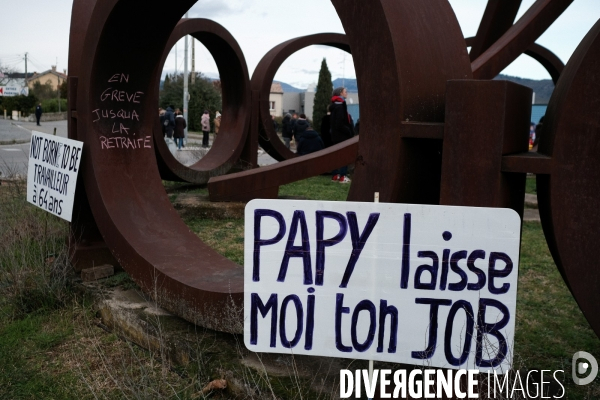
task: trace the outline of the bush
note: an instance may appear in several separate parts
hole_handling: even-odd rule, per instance
[[[2,101],[2,109],[6,109],[7,115],[11,115],[13,110],[21,111],[25,116],[34,111],[35,107],[38,102],[37,98],[32,94],[27,95],[29,96],[19,95],[21,96],[4,97],[0,98]]]
[[[58,93],[57,90],[53,89],[52,85],[50,81],[48,81],[44,84],[42,84],[37,80],[30,89],[30,94],[33,94],[38,100],[43,101],[49,99],[53,99],[58,97]]]
[[[41,102],[43,111],[45,113],[54,113],[59,112],[58,103],[58,99],[54,98],[55,99],[50,99],[44,100]],[[62,112],[66,112],[67,110],[67,100],[61,98],[60,101],[61,106],[60,107],[60,111]],[[33,109],[31,112],[34,113],[35,111],[35,105]]]

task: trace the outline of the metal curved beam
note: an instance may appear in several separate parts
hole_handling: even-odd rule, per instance
[[[381,201],[432,204],[438,203],[441,171],[441,140],[425,140],[403,139],[401,122],[444,122],[446,82],[450,79],[468,79],[472,77],[470,63],[461,31],[453,11],[448,2],[422,2],[410,0],[384,1],[373,0],[352,2],[332,0],[340,17],[354,55],[354,61],[361,98],[361,128],[358,157],[348,200],[359,201],[372,201],[374,192],[379,192]]]
[[[542,224],[547,241],[555,262],[566,281],[579,306],[596,334],[600,337],[600,314],[597,309],[600,302],[600,268],[596,262],[600,235],[600,216],[596,201],[600,196],[600,166],[597,155],[600,148],[600,126],[597,119],[597,113],[600,106],[600,83],[597,78],[600,67],[600,22],[597,22],[572,55],[555,89],[547,110],[538,152],[551,158],[549,174],[536,176],[539,207]]]
[[[206,184],[211,176],[218,176],[228,172],[240,157],[247,135],[250,116],[250,91],[248,70],[243,53],[237,42],[233,37],[224,27],[213,21],[205,19],[183,19],[177,25],[173,31],[164,50],[160,64],[161,73],[168,54],[177,41],[186,35],[191,35],[202,43],[206,47],[213,57],[217,66],[221,79],[223,115],[220,133],[216,138],[210,151],[201,159],[189,167],[184,166],[173,156],[165,143],[160,125],[156,125],[154,133],[154,139],[159,170],[163,179],[181,181],[199,184]],[[156,79],[160,82],[160,73]]]
[[[557,56],[552,52],[548,49],[534,42],[525,52],[525,54],[533,58],[541,64],[547,71],[550,75],[555,85],[557,84],[560,77],[565,66],[558,56]]]
[[[335,169],[355,162],[358,149],[358,136],[346,141],[314,153],[299,157],[295,157],[284,161],[260,168],[213,178],[209,182],[208,187],[211,201],[238,201],[245,202],[258,198],[277,198],[280,185],[286,184],[319,175]]]
[[[522,0],[488,0],[488,2],[478,29],[476,36],[474,37],[470,46],[471,50],[469,54],[470,60],[473,61],[492,45],[512,26],[520,8]]]
[[[76,107],[78,115],[77,128],[84,145],[81,173],[94,217],[105,241],[118,261],[140,286],[162,306],[174,313],[196,324],[222,331],[241,333],[242,329],[240,311],[243,300],[243,269],[205,245],[183,222],[171,205],[162,184],[155,160],[152,137],[156,118],[157,78],[161,58],[169,37],[182,15],[194,4],[195,0],[184,0],[171,4],[158,14],[153,7],[141,7],[137,0],[106,0],[95,4],[80,57],[88,62],[81,66]],[[125,110],[131,116],[115,121],[103,118],[98,119],[96,110]]]
[[[256,137],[261,147],[272,157],[279,161],[292,158],[297,155],[285,147],[274,130],[269,110],[269,97],[272,82],[277,71],[286,59],[295,52],[311,45],[322,45],[334,47],[350,53],[350,48],[344,34],[322,33],[292,39],[282,43],[272,49],[261,59],[252,75],[251,88],[254,93],[258,93],[258,98],[253,99],[252,110],[252,115],[258,115],[258,124],[252,124],[252,137]]]
[[[492,79],[530,47],[567,8],[574,0],[537,0],[521,18],[499,39],[472,63],[473,75],[475,79]]]
[[[534,43],[526,50],[524,54],[528,55],[540,63],[547,71],[550,75],[555,85],[556,85],[564,68],[564,65],[560,59],[552,52],[548,49],[536,43]],[[470,46],[474,43],[474,37],[464,39],[468,48]]]

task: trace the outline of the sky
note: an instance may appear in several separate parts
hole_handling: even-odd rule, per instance
[[[251,74],[262,57],[272,48],[288,39],[311,34],[329,32],[344,33],[342,25],[331,2],[327,0],[305,0],[301,2],[286,0],[200,0],[189,10],[189,17],[209,18],[223,25],[237,40],[243,52]],[[24,73],[24,53],[28,53],[28,72],[49,70],[52,65],[57,65],[59,71],[67,70],[69,25],[71,14],[72,0],[23,0],[17,3],[11,0],[0,0],[0,8],[13,18],[4,18],[0,28],[0,64]],[[276,74],[275,79],[303,89],[317,81],[321,61],[325,57],[333,78],[355,78],[352,57],[339,50],[323,46],[310,46],[290,56]],[[565,64],[588,30],[600,19],[600,0],[575,0],[571,5],[536,42],[552,50]],[[454,10],[465,37],[474,36],[487,2],[483,0],[449,0]],[[549,79],[548,73],[536,62],[527,56],[522,56],[502,72],[509,75],[533,79]],[[218,77],[218,71],[210,53],[196,40],[196,70],[210,77]],[[184,40],[182,39],[171,52],[166,62],[164,72],[183,71],[184,55]],[[523,0],[518,19],[536,0]]]

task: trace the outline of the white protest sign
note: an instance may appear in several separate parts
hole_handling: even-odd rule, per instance
[[[29,88],[27,87],[13,86],[0,86],[0,95],[2,96],[11,97],[16,96],[23,95],[27,96],[29,93]]]
[[[374,203],[275,200],[254,200],[247,204],[245,212],[245,256],[244,339],[246,347],[252,351],[310,355],[372,360],[451,368],[506,371],[512,366],[521,221],[517,213],[508,209]]]
[[[53,214],[70,222],[71,221],[77,176],[81,159],[83,142],[73,140],[33,131],[30,145],[27,186],[27,201]]]

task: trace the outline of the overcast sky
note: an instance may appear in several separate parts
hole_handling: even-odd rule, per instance
[[[200,17],[212,19],[227,28],[239,43],[244,53],[251,74],[258,62],[271,48],[288,39],[309,34],[328,32],[344,32],[333,6],[329,0],[305,0],[301,2],[288,0],[199,0],[189,13],[189,17]],[[28,51],[29,57],[28,71],[43,71],[58,63],[58,70],[67,69],[68,40],[72,0],[0,0],[0,8],[4,17],[0,29],[0,64],[9,66],[20,72],[24,71],[24,53]],[[566,63],[578,44],[600,16],[600,0],[576,0],[537,42],[553,51]],[[355,78],[352,57],[341,51],[322,46],[312,46],[293,55],[282,65],[275,79],[303,88],[317,80],[321,59],[325,57],[334,78]],[[486,0],[449,0],[454,9],[464,35],[473,36],[476,32],[486,4]],[[505,74],[536,79],[546,79],[550,76],[539,64],[525,55],[504,70]],[[196,69],[213,77],[218,75],[212,56],[200,43],[196,41]],[[174,48],[164,68],[172,73],[176,66],[179,71],[183,70],[184,45],[182,39],[177,46],[177,63]],[[533,4],[535,0],[523,0],[519,17]]]

